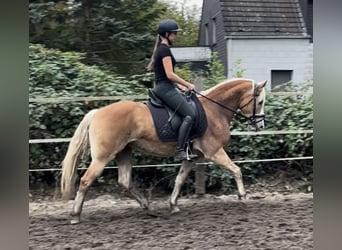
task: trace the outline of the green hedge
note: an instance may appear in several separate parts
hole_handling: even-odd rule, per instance
[[[147,94],[147,90],[146,86],[152,84],[152,74],[136,75],[126,78],[100,69],[96,66],[85,65],[82,61],[84,57],[82,54],[73,52],[62,52],[58,50],[48,49],[41,45],[37,44],[30,44],[29,49],[29,67],[30,71],[29,82],[29,98],[36,98],[66,97],[109,96],[124,96],[140,94]],[[109,101],[96,101],[92,102],[40,103],[29,102],[29,133],[30,139],[55,138],[67,138],[72,136],[74,131],[84,115],[91,109],[101,107],[110,103]],[[59,167],[66,151],[67,143],[51,143],[49,144],[30,144],[30,169]],[[34,173],[30,173],[30,183],[45,182],[49,183],[54,182],[57,172],[52,173],[46,172]]]
[[[232,136],[230,145],[225,148],[233,160],[264,159],[268,159],[294,157],[313,156],[313,133],[305,134],[254,135],[244,136]],[[295,96],[284,96],[268,93],[266,100],[265,109],[266,118],[265,123],[265,130],[313,130],[313,116],[312,93],[300,100]],[[302,178],[308,180],[312,180],[313,169],[312,160],[299,160],[297,161],[246,163],[240,164],[245,179],[253,179],[267,175],[276,173],[281,168],[286,171],[291,172],[297,172],[298,178]],[[232,131],[238,131],[245,130],[247,124],[243,124],[236,119],[232,123]],[[222,175],[231,179],[231,176],[220,169],[215,168],[214,172],[217,171],[216,175]]]

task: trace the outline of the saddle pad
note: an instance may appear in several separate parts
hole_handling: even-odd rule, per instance
[[[157,133],[159,139],[164,142],[172,142],[177,141],[178,132],[178,128],[173,128],[170,121],[168,122],[170,115],[168,111],[165,107],[157,107],[152,104],[150,100],[147,102],[147,106],[152,114],[153,120]],[[203,135],[207,128],[207,120],[206,115],[202,106],[196,95],[192,95],[191,97],[197,108],[197,118],[190,134],[189,139],[191,140],[199,137]],[[175,117],[171,119],[180,119],[179,117]]]

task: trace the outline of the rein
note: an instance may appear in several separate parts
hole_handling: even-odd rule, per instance
[[[253,98],[241,107],[238,109],[241,110],[253,101],[254,101],[253,106],[253,113],[251,117],[248,117],[244,115],[240,112],[238,112],[229,107],[210,98],[209,97],[202,94],[195,90],[191,90],[195,93],[203,97],[212,102],[225,109],[230,111],[235,114],[244,118],[249,121],[249,124],[257,124],[257,123],[262,121],[265,119],[265,115],[256,115],[256,93],[257,89],[255,83],[254,85]]]
[[[195,93],[199,95],[216,104],[221,107],[230,111],[237,115],[242,117],[246,119],[250,119],[247,117],[241,113],[236,111],[231,108],[216,101],[210,98],[205,95],[202,94],[195,90],[191,90]],[[248,105],[251,101],[253,101],[254,98],[252,99],[246,104],[241,108],[243,108]]]

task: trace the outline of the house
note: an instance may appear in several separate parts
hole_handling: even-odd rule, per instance
[[[190,63],[192,72],[193,71],[204,71],[207,69],[206,66],[211,57],[211,49],[207,46],[200,46],[196,47],[172,47],[171,50],[177,62],[177,66],[181,66],[185,64]]]
[[[199,37],[199,46],[209,46],[212,51],[217,51],[220,59],[224,66],[227,78],[235,77],[236,63],[240,61],[239,67],[245,70],[243,76],[246,78],[250,78],[256,81],[269,80],[268,89],[277,89],[287,82],[292,82],[296,84],[307,83],[312,83],[313,79],[312,6],[312,0],[203,0]]]

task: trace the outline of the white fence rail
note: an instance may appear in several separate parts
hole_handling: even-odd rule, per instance
[[[313,133],[313,130],[290,130],[286,131],[267,131],[251,132],[247,131],[233,132],[230,134],[233,136],[243,136],[250,135],[254,136],[259,135],[269,135],[292,134],[306,134]],[[306,160],[312,160],[314,156],[304,156],[302,157],[295,157],[281,158],[263,159],[255,160],[257,159],[245,160],[234,160],[234,163],[249,163],[262,162],[283,161]],[[72,138],[56,138],[52,139],[33,139],[29,140],[29,144],[53,143],[62,143],[69,142]],[[151,165],[136,165],[131,167],[137,168],[158,167],[176,166],[180,166],[180,164],[155,164]],[[58,171],[61,171],[61,168],[45,168],[41,169],[29,169],[29,172]],[[105,169],[113,169],[117,168],[117,166],[106,166]],[[198,165],[205,165],[214,164],[211,162],[204,163],[198,163]],[[78,168],[78,170],[84,170],[87,168]]]
[[[245,163],[266,162],[283,161],[304,160],[312,160],[314,156],[308,156],[304,157],[299,157],[279,158],[268,159],[250,160],[237,160],[233,162],[235,163]],[[160,167],[166,167],[179,166],[182,164],[178,163],[174,163],[176,164],[161,164],[141,165],[137,165],[131,166],[134,168],[139,168]],[[60,171],[63,169],[59,168],[48,168],[44,169],[29,169],[29,172],[35,172],[54,171]],[[212,162],[206,162],[202,163],[198,163],[195,165],[206,165],[215,164]],[[107,166],[103,169],[116,169],[119,167],[115,166]],[[84,168],[81,167],[76,169],[80,170],[85,170],[88,168]]]
[[[239,135],[252,135],[254,136],[259,135],[263,135],[290,134],[304,134],[313,133],[313,130],[286,130],[282,131],[261,131],[255,132],[245,131],[247,132],[241,131],[235,131],[237,132],[232,131],[231,134],[232,136]],[[71,138],[53,138],[49,139],[30,139],[29,142],[30,144],[45,143],[53,143],[70,142]]]
[[[29,103],[57,103],[76,102],[80,102],[101,101],[106,101],[106,100],[110,101],[131,100],[147,100],[148,96],[146,95],[132,95],[128,96],[106,96],[84,97],[53,97],[49,98],[43,97],[41,98],[37,97],[33,98],[29,98]],[[291,96],[293,96],[300,97],[305,96],[309,94],[306,92],[268,92],[267,95]]]

